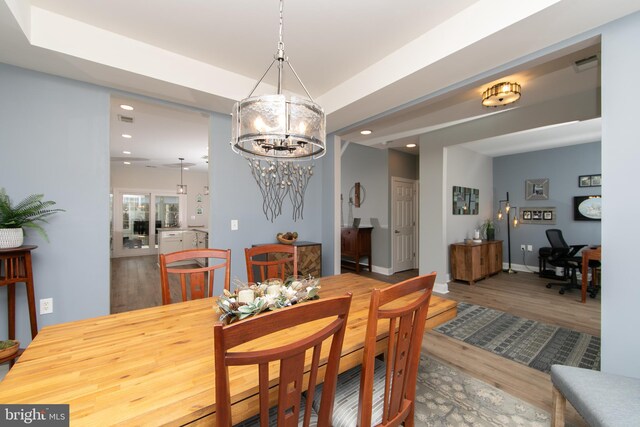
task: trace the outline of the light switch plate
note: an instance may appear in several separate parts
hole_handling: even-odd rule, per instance
[[[238,222],[238,220],[231,220],[231,230],[233,231],[237,231],[239,227]]]

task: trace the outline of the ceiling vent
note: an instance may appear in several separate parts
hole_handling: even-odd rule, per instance
[[[118,120],[125,123],[132,123],[134,122],[134,118],[129,116],[125,116],[120,114],[118,114]]]
[[[589,69],[597,67],[599,63],[599,58],[597,54],[589,57],[578,60],[573,63],[574,70],[578,73]]]

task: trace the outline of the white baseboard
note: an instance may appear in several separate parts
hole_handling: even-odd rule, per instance
[[[440,294],[446,294],[449,292],[448,289],[448,283],[440,283],[436,282],[434,286],[433,292]]]
[[[393,272],[391,268],[382,267],[374,265],[372,265],[372,272],[373,272],[389,276],[393,274]],[[361,264],[361,268],[362,270],[362,265],[364,264]]]

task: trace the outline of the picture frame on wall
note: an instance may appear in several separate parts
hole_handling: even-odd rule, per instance
[[[602,199],[601,195],[590,195],[586,196],[576,196],[573,198],[574,216],[574,220],[579,221],[601,221],[602,215]]]
[[[601,186],[601,183],[602,179],[601,174],[594,174],[590,175],[583,175],[579,176],[578,181],[579,187],[597,187]]]
[[[545,178],[541,179],[527,179],[525,182],[525,200],[549,200],[549,179]]]
[[[539,207],[533,208],[529,207],[525,207],[520,210],[520,223],[523,224],[546,225],[552,225],[556,224],[556,207]]]
[[[452,199],[452,211],[453,215],[478,215],[479,203],[479,189],[457,186],[453,186]]]

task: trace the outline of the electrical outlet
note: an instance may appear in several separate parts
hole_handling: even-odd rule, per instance
[[[533,250],[533,246],[531,245],[527,245],[527,250],[528,252],[532,252]]]
[[[238,230],[239,229],[238,220],[231,220],[231,230],[234,231]]]
[[[523,244],[521,245],[520,246],[520,250],[524,252],[525,250],[525,245]]]
[[[53,299],[51,298],[46,298],[44,299],[40,299],[40,314],[49,314],[53,313]]]

